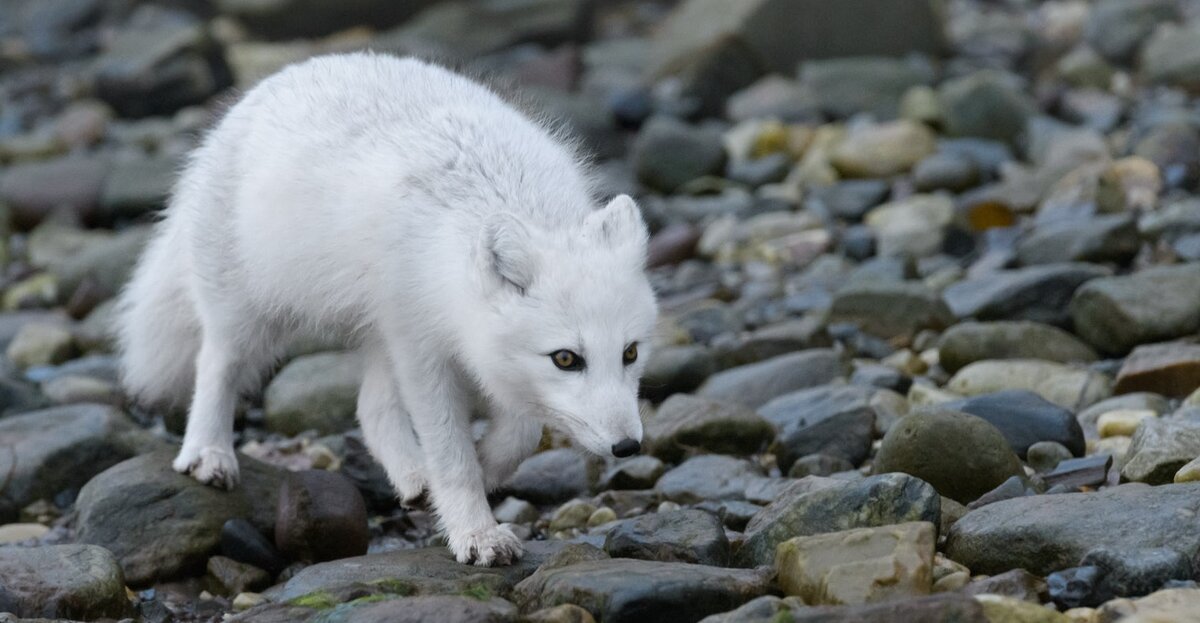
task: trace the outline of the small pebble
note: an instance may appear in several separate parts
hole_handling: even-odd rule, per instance
[[[1097,420],[1097,428],[1101,438],[1105,438],[1121,436],[1131,437],[1143,420],[1158,417],[1154,411],[1146,409],[1121,409],[1101,414]]]
[[[617,516],[613,509],[606,507],[600,507],[593,512],[588,518],[587,523],[587,527],[591,528],[615,521],[617,520]]]
[[[232,601],[232,606],[235,611],[240,612],[262,604],[267,602],[265,597],[259,593],[249,592],[243,592],[236,595]]]

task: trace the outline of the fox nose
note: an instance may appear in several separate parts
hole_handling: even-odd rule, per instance
[[[630,438],[626,438],[612,446],[612,454],[619,458],[628,457],[638,453],[641,447],[639,442]]]

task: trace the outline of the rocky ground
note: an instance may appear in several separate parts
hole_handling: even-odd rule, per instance
[[[1200,105],[1200,3],[1195,0],[738,0],[476,0],[7,0],[0,10],[0,277],[0,614],[0,618],[175,621],[816,621],[1098,622],[1200,621]],[[606,193],[635,192],[653,232],[650,265],[665,317],[644,387],[648,408],[644,455],[621,461],[585,457],[553,433],[495,499],[495,515],[528,539],[525,559],[510,568],[460,567],[441,546],[427,510],[400,508],[354,427],[357,361],[322,344],[300,345],[261,395],[246,401],[238,422],[243,485],[231,494],[205,487],[168,469],[182,414],[146,412],[128,405],[118,386],[108,329],[113,303],[184,155],[227,100],[283,64],[320,52],[368,48],[446,58],[495,79],[529,106],[563,122],[595,155]]]

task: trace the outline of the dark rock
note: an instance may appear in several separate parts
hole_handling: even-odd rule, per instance
[[[1200,344],[1184,343],[1180,342],[1137,346],[1124,361],[1118,373],[1114,390],[1118,394],[1134,392],[1150,392],[1173,398],[1183,398],[1200,388]]]
[[[1023,475],[1022,467],[1002,433],[992,425],[981,418],[950,410],[931,410],[909,414],[895,423],[884,437],[874,463],[874,470],[879,473],[901,472],[913,475],[929,483],[941,494],[965,504],[970,502],[998,486],[1010,477]]]
[[[1041,441],[1058,442],[1067,448],[1076,456],[1083,456],[1086,446],[1082,429],[1072,413],[1030,392],[1022,390],[1006,390],[943,404],[945,408],[964,412],[984,419],[1000,430],[1008,441],[1012,449],[1020,458],[1025,459],[1030,446]]]
[[[724,525],[731,530],[742,532],[753,517],[762,507],[752,503],[738,500],[722,500],[720,501],[708,501],[697,504],[694,508],[708,512],[720,517]]]
[[[777,153],[750,160],[737,160],[728,164],[725,177],[729,179],[753,188],[757,188],[766,184],[777,183],[783,181],[791,169],[792,163],[788,155],[783,153]]]
[[[76,156],[67,156],[62,158],[45,161],[17,164],[6,169],[0,177],[0,198],[11,208],[13,223],[19,227],[31,228],[53,213],[63,211],[69,214],[84,216],[94,213],[99,203],[103,185],[109,166],[107,161],[99,158]]]
[[[1033,104],[1014,82],[1013,77],[1000,73],[986,70],[944,82],[940,87],[939,94],[946,133],[952,136],[964,136],[994,139],[1011,143],[1025,130],[1026,124],[1035,109]]]
[[[774,438],[774,427],[753,411],[741,405],[729,404],[683,394],[676,394],[666,400],[644,424],[644,445],[648,453],[669,462],[677,462],[687,454],[708,453],[746,455],[761,451]]]
[[[286,364],[267,385],[263,397],[263,408],[266,428],[287,435],[296,435],[314,429],[320,435],[341,433],[355,426],[355,412],[359,386],[362,379],[361,359],[357,354],[326,352],[300,356]]]
[[[509,494],[536,504],[553,504],[560,503],[586,493],[590,489],[594,476],[586,458],[575,450],[562,448],[550,450],[533,455],[521,463],[514,474],[502,489]]]
[[[1154,128],[1134,146],[1133,153],[1149,160],[1155,164],[1163,174],[1164,180],[1169,187],[1191,186],[1200,181],[1200,133],[1193,126],[1182,123],[1166,123]]]
[[[687,504],[710,500],[744,500],[746,488],[752,480],[761,477],[761,471],[753,464],[745,460],[719,455],[700,455],[687,460],[658,479],[655,488],[667,498],[675,502]]]
[[[298,572],[287,582],[267,590],[264,595],[274,601],[282,602],[318,592],[331,592],[341,588],[362,584],[385,583],[393,589],[388,592],[406,594],[458,594],[468,590],[485,590],[494,595],[506,596],[515,584],[528,576],[551,557],[569,546],[561,541],[531,541],[525,543],[525,553],[519,561],[510,566],[485,568],[459,564],[446,547],[434,547],[400,550],[321,563],[306,567]]]
[[[806,455],[821,454],[842,459],[854,465],[860,464],[869,453],[875,427],[876,413],[870,402],[875,390],[847,385],[833,385],[798,391],[781,396],[759,408],[759,414],[779,428],[779,440],[776,452],[782,470],[787,471],[797,459]]]
[[[263,569],[272,575],[277,575],[288,563],[271,542],[250,522],[241,518],[232,518],[224,523],[221,530],[220,550],[223,555],[233,560]]]
[[[783,394],[802,389],[827,384],[844,375],[847,366],[838,352],[826,349],[815,349],[776,357],[757,363],[737,367],[717,373],[708,379],[698,392],[699,396],[720,401],[741,404],[752,408],[756,408]]]
[[[502,50],[519,43],[538,42],[547,45],[585,41],[590,35],[594,5],[586,0],[534,0],[517,5],[501,0],[455,0],[436,3],[390,32],[389,36],[401,41],[414,41],[432,45],[439,51],[454,58],[470,58]],[[371,4],[381,4],[380,0],[374,0]]]
[[[365,501],[350,480],[336,473],[319,470],[307,470],[288,474],[281,489],[275,524],[275,542],[280,551],[292,559],[308,562],[321,562],[366,554],[370,538]]]
[[[1069,310],[1077,334],[1099,351],[1115,355],[1123,355],[1137,345],[1182,337],[1200,330],[1200,290],[1192,286],[1200,280],[1200,263],[1152,268],[1125,276],[1096,279],[1080,287],[1070,302]]]
[[[822,318],[810,315],[805,317],[785,320],[767,325],[740,335],[728,342],[717,345],[716,354],[718,367],[722,369],[750,364],[797,351],[829,347],[831,342]]]
[[[629,490],[638,490],[652,488],[662,474],[666,471],[666,467],[661,460],[655,457],[642,455],[618,462],[611,466],[602,476],[599,484],[602,489]]]
[[[902,59],[874,56],[857,56],[849,58],[834,58],[827,60],[812,60],[802,64],[800,70],[800,83],[812,96],[823,113],[836,118],[846,118],[858,113],[872,113],[876,118],[887,119],[896,117],[902,95],[911,87],[931,83],[934,73],[930,66]]]
[[[1128,550],[1109,548],[1098,548],[1087,553],[1079,563],[1083,567],[1093,566],[1100,569],[1102,578],[1098,586],[1101,594],[1128,598],[1144,596],[1163,588],[1171,581],[1186,581],[1193,578],[1193,566],[1188,557],[1175,550],[1163,548]]]
[[[1021,265],[1033,265],[1066,262],[1083,262],[1128,264],[1142,246],[1136,222],[1128,213],[1093,217],[1085,221],[1072,220],[1041,225],[1019,242],[1016,251]]]
[[[103,219],[130,218],[137,217],[147,212],[164,208],[168,197],[176,179],[180,164],[175,158],[159,157],[139,159],[115,161],[105,181],[100,200],[100,207]]]
[[[1094,6],[1086,24],[1084,36],[1089,45],[1107,59],[1117,62],[1131,61],[1141,45],[1151,34],[1160,22],[1176,20],[1181,17],[1178,4],[1171,0],[1103,0]]]
[[[1012,476],[994,489],[985,493],[966,506],[970,511],[989,504],[1009,499],[1031,495],[1036,495],[1038,492],[1026,484],[1025,480],[1020,476]]]
[[[997,322],[965,322],[953,326],[943,333],[938,343],[939,365],[948,372],[953,373],[975,361],[1002,359],[1038,359],[1063,363],[1095,361],[1099,357],[1094,350],[1066,331],[1049,325],[1023,321],[1001,321]]]
[[[436,595],[408,597],[396,600],[386,600],[379,603],[368,603],[351,610],[350,620],[356,623],[421,623],[434,620],[446,623],[514,623],[517,619],[517,610],[513,604],[505,600],[484,595],[477,596],[469,594],[460,596],[452,595]]]
[[[1089,551],[1100,546],[1125,550],[1167,547],[1188,555],[1200,550],[1200,532],[1195,529],[1195,505],[1200,493],[1200,484],[1175,484],[1156,487],[1125,485],[1092,492],[1018,498],[992,504],[968,513],[951,528],[946,545],[945,555],[978,573],[989,574],[1020,567],[1042,575],[1074,565]]]
[[[696,244],[699,240],[702,232],[699,228],[685,223],[672,223],[654,234],[648,243],[647,256],[647,268],[677,264],[694,256]]]
[[[233,492],[220,491],[174,471],[171,466],[174,451],[159,451],[122,462],[96,476],[83,487],[76,502],[78,514],[78,537],[81,542],[102,546],[116,554],[129,584],[137,586],[201,571],[210,554],[219,547],[222,527],[230,518],[239,517],[249,520],[258,530],[268,533],[273,530],[278,494],[283,474],[274,468],[244,456],[238,455],[241,482]]]
[[[803,478],[807,476],[827,476],[841,472],[848,472],[855,469],[855,464],[843,458],[824,454],[809,454],[796,459],[788,469],[787,474],[788,478]]]
[[[345,450],[340,473],[354,482],[372,510],[378,512],[386,512],[398,506],[397,494],[384,469],[373,457],[364,442],[360,431],[353,431],[343,436]]]
[[[710,614],[726,611],[767,592],[769,584],[767,577],[755,571],[727,569],[673,562],[657,562],[629,559],[612,559],[587,562],[537,572],[514,588],[513,599],[523,610],[534,610],[565,603],[573,603],[587,609],[594,617],[607,623],[655,621],[696,621]]]
[[[894,367],[882,364],[855,362],[855,367],[850,379],[850,383],[860,387],[891,390],[900,394],[906,394],[912,384],[912,378]]]
[[[1067,569],[1047,575],[1048,594],[1050,598],[1059,608],[1066,609],[1084,607],[1095,607],[1112,598],[1112,595],[1104,593],[1100,587],[1103,571],[1096,566],[1081,566]]]
[[[684,510],[649,514],[619,522],[608,532],[604,547],[605,551],[614,558],[632,558],[665,562],[680,562],[718,566],[728,565],[730,554],[730,546],[721,520],[715,515],[702,510]]]
[[[433,0],[406,0],[402,2],[394,2],[386,0],[351,0],[347,2],[324,0],[218,0],[215,4],[221,13],[233,16],[257,33],[276,38],[297,38],[320,36],[365,23],[385,28],[408,19],[424,8],[433,4]]]
[[[1193,93],[1200,90],[1200,49],[1195,46],[1196,37],[1200,35],[1200,28],[1192,22],[1178,26],[1172,25],[1158,28],[1142,49],[1140,65],[1144,79],[1151,83],[1167,84]]]
[[[726,160],[725,149],[720,135],[707,129],[694,128],[665,117],[657,117],[650,120],[639,134],[632,151],[632,157],[638,180],[653,189],[669,193],[685,183],[706,175],[718,175],[723,172]]]
[[[939,190],[948,190],[954,192],[959,192],[974,186],[978,183],[979,172],[975,164],[970,160],[946,153],[936,153],[918,162],[912,171],[914,187],[921,192],[931,192]]]
[[[150,434],[140,429],[121,411],[107,406],[80,404],[36,411],[0,419],[0,466],[4,477],[0,482],[0,524],[16,520],[16,510],[37,500],[53,498],[62,491],[77,489],[98,473],[140,452],[146,452],[160,446]]]
[[[937,524],[940,513],[940,497],[928,483],[904,474],[882,474],[853,482],[825,479],[813,483],[806,479],[797,481],[773,502],[757,514],[746,527],[746,541],[735,555],[735,562],[743,567],[772,564],[778,544],[790,538],[867,527],[875,527],[913,521],[927,521]]]
[[[954,323],[954,316],[938,294],[923,284],[915,282],[897,283],[875,283],[852,285],[839,290],[835,295],[830,313],[832,321],[850,323],[860,327],[865,332],[885,338],[910,337],[922,330],[941,330]]]
[[[835,217],[853,221],[860,221],[869,210],[882,203],[889,193],[889,186],[886,180],[863,179],[842,181],[828,186],[814,188],[805,198],[806,205],[817,208]]]
[[[12,613],[19,617],[82,620],[94,620],[104,618],[119,619],[132,615],[132,608],[126,595],[125,582],[120,566],[111,554],[103,548],[90,545],[55,545],[30,548],[0,547],[0,577],[5,581],[0,586],[0,612]]]
[[[978,320],[1027,320],[1065,327],[1072,317],[1067,308],[1076,289],[1090,280],[1105,276],[1110,273],[1102,267],[1079,263],[1066,263],[992,272],[950,285],[942,294],[951,311],[959,318],[974,318]]]
[[[1108,454],[1099,454],[1085,457],[1065,460],[1059,463],[1052,471],[1041,476],[1047,487],[1062,486],[1073,489],[1081,487],[1094,487],[1105,483],[1113,460],[1112,456]]]

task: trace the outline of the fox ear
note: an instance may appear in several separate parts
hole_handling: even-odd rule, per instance
[[[522,296],[533,281],[535,261],[531,233],[525,225],[510,215],[499,213],[489,219],[484,228],[483,251],[483,260],[496,277],[516,289]]]
[[[588,218],[589,226],[597,239],[612,247],[633,246],[640,255],[644,255],[649,236],[648,230],[644,222],[639,208],[630,196],[623,194],[615,197],[603,208],[592,213]]]

